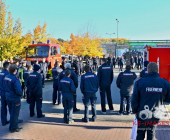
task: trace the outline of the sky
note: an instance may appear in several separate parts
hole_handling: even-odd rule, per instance
[[[23,27],[23,34],[27,33],[29,30],[33,31],[33,30],[39,22],[42,26],[46,21],[47,25],[47,32],[51,34],[51,37],[60,38],[65,40],[69,40],[71,33],[77,35],[82,28],[86,27],[89,22],[91,26],[100,37],[105,38],[109,38],[111,37],[105,33],[116,33],[110,36],[115,39],[117,36],[117,24],[116,17],[119,21],[118,28],[118,38],[126,38],[132,40],[155,40],[170,39],[170,9],[169,11],[170,4],[170,0],[6,0],[6,4],[10,6],[8,10],[12,12],[12,15],[15,20],[20,18]]]

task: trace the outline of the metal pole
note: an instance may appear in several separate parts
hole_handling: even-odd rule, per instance
[[[117,44],[116,53],[117,58],[118,56],[118,19],[117,21]]]

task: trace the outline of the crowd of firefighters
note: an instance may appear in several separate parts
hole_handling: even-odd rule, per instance
[[[91,102],[92,110],[92,120],[96,122],[96,93],[100,88],[101,106],[101,112],[106,115],[106,105],[105,98],[107,97],[108,104],[110,112],[113,112],[114,110],[111,94],[111,85],[114,77],[113,70],[117,62],[121,72],[123,70],[123,66],[126,61],[126,56],[116,58],[114,57],[103,58],[99,59],[98,57],[89,57],[86,59],[81,57],[77,57],[72,63],[68,63],[66,59],[62,58],[61,66],[57,60],[53,69],[52,69],[53,87],[53,97],[52,101],[54,106],[58,99],[58,104],[61,104],[61,94],[62,96],[62,101],[64,109],[64,122],[69,124],[74,122],[73,120],[72,113],[80,110],[78,108],[77,110],[76,101],[77,96],[76,92],[76,88],[78,88],[78,76],[81,76],[80,89],[83,95],[83,103],[85,107],[83,122],[89,122],[89,112],[88,114],[89,101]],[[0,74],[0,82],[1,104],[1,119],[2,125],[10,124],[9,130],[12,132],[18,132],[22,130],[22,128],[18,127],[18,123],[23,121],[18,119],[22,97],[27,99],[27,101],[30,105],[30,117],[33,117],[35,115],[34,108],[36,103],[37,116],[38,118],[45,117],[41,110],[42,106],[42,90],[48,69],[48,65],[45,61],[45,59],[40,63],[36,60],[33,65],[26,66],[26,61],[16,62],[16,64],[9,64],[9,62],[5,62],[3,65],[4,69]],[[131,57],[130,64],[126,64],[125,71],[120,73],[116,81],[117,86],[120,90],[121,98],[120,109],[118,112],[119,115],[123,115],[126,111],[127,115],[131,115],[131,99],[132,101],[132,109],[133,113],[137,113],[137,106],[136,108],[137,100],[137,93],[141,88],[135,85],[137,89],[133,90],[134,82],[137,77],[135,72],[131,72],[136,63],[137,69],[141,69],[143,64],[145,68],[141,71],[140,76],[143,79],[150,75],[152,78],[148,79],[148,81],[158,76],[158,71],[157,64],[151,63],[148,67],[149,61],[144,61],[143,63],[143,59],[140,55],[138,59],[137,56],[135,58]],[[162,87],[165,83],[167,89],[163,92],[160,92],[160,94],[167,92],[167,94],[170,90],[169,86],[165,80],[162,82]],[[10,121],[7,120],[7,106],[9,107]],[[147,85],[145,85],[147,91],[143,91],[143,93],[147,93],[151,89],[147,90]],[[150,87],[161,86],[161,84],[157,84]],[[125,100],[127,100],[127,106],[125,110]],[[83,59],[87,63],[83,65]],[[135,96],[131,98],[133,91]],[[167,97],[167,101],[170,101],[169,97]],[[161,78],[157,79],[161,82]],[[151,80],[148,84],[152,83]],[[163,101],[163,98],[159,99]],[[142,136],[144,135],[140,132]],[[97,75],[94,73],[97,72]],[[147,71],[147,67],[149,68]],[[151,130],[152,132],[155,130]]]
[[[101,58],[97,57],[85,57],[79,56],[74,59],[72,63],[72,67],[77,75],[79,76],[84,72],[84,68],[85,64],[88,64],[90,67],[90,71],[94,73],[97,72],[98,69],[101,64]],[[103,56],[104,59],[105,57],[107,61],[107,64],[112,67],[115,68],[115,67],[117,63],[118,67],[120,70],[121,72],[123,69],[123,67],[126,63],[126,55],[124,55],[122,56],[115,57],[115,56],[112,57],[110,56],[106,58],[107,57]],[[137,54],[134,58],[133,55],[130,59],[130,64],[132,69],[136,68],[141,70],[143,66],[144,61],[143,56],[138,56]],[[64,69],[64,64],[67,62],[65,57],[62,57],[62,63],[61,68]],[[69,58],[70,60],[72,59],[70,58]]]

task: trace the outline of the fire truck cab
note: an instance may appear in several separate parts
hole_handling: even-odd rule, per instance
[[[145,58],[150,62],[154,62],[157,63],[157,64],[159,68],[159,73],[161,78],[165,78],[166,79],[170,82],[170,47],[156,47],[146,46],[145,54]]]
[[[61,53],[59,44],[53,44],[49,43],[49,41],[46,42],[48,43],[44,43],[40,42],[36,44],[35,45],[33,40],[33,44],[28,46],[26,54],[26,59],[27,63],[32,64],[34,64],[36,59],[37,60],[38,60],[40,64],[43,60],[44,57],[46,60],[47,65],[48,63],[48,70],[47,77],[53,76],[52,75],[52,71],[51,71],[54,66],[54,65],[57,59],[61,64]]]

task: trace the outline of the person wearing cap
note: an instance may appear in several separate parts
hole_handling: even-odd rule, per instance
[[[27,71],[26,65],[26,61],[22,61],[21,63],[21,67],[20,65],[18,72],[19,74],[19,78],[21,82],[23,94],[23,98],[26,98],[26,87],[25,82],[23,76],[25,71]]]
[[[59,75],[59,83],[61,80],[62,79],[65,77],[65,71],[66,70],[70,70],[71,72],[70,78],[72,79],[76,88],[78,87],[78,78],[75,73],[71,68],[71,64],[70,63],[66,63],[65,66],[65,70],[64,71],[62,71]],[[77,97],[76,90],[73,96],[74,98],[74,103],[73,112],[81,111],[79,110],[81,109],[77,109],[76,102]]]
[[[9,73],[4,79],[4,84],[5,94],[7,102],[9,108],[10,116],[10,124],[9,129],[12,133],[14,132],[18,132],[22,130],[22,128],[19,128],[18,125],[19,122],[23,122],[23,120],[20,120],[18,119],[21,106],[21,100],[23,93],[21,88],[21,84],[17,76],[16,75],[17,69],[17,65],[13,64],[12,63],[9,67]]]
[[[41,111],[42,105],[42,77],[39,72],[40,72],[40,66],[36,64],[35,64],[33,69],[34,69],[33,73],[31,73],[28,77],[27,81],[27,85],[30,91],[30,95],[29,99],[30,105],[30,117],[33,117],[35,115],[34,110],[35,104],[36,102],[37,117],[40,118],[45,117],[44,113],[43,115],[42,113],[42,109]]]
[[[26,101],[27,99],[27,103],[29,103],[29,90],[27,82],[28,78],[28,77],[30,74],[31,72],[32,74],[32,65],[29,65],[28,68],[28,70],[24,72],[24,75],[23,76],[26,88],[26,93],[27,97]]]
[[[56,61],[54,68],[52,69],[53,83],[53,105],[55,105],[57,98],[58,96],[58,105],[62,104],[61,103],[61,95],[59,91],[58,93],[58,87],[59,83],[58,79],[60,72],[64,71],[59,67],[59,61]]]
[[[149,61],[144,61],[144,71],[143,69],[140,73],[140,78],[145,78],[148,72],[147,71],[147,67],[149,63]]]
[[[44,82],[46,78],[46,75],[48,71],[48,66],[46,62],[44,61],[47,59],[43,58],[43,62],[41,63],[40,64],[40,70],[42,78],[42,86],[44,89]]]
[[[5,77],[6,76],[10,73],[8,72],[9,66],[9,62],[4,62],[3,65],[3,70],[4,71],[0,72],[0,88],[1,102],[1,120],[2,126],[4,126],[10,122],[7,120],[7,101],[5,96],[5,92],[4,85],[3,81]]]

